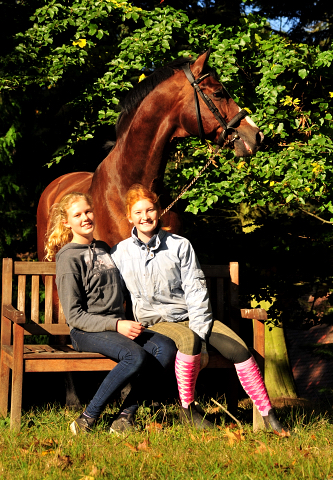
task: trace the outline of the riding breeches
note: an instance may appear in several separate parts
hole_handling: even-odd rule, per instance
[[[232,330],[220,321],[215,320],[212,329],[211,334],[207,343],[215,348],[216,350],[233,363],[240,363],[249,359],[251,354],[243,340]],[[178,350],[182,353],[189,355],[197,355],[201,350],[201,338],[189,328],[189,320],[175,323],[167,322],[158,322],[148,329],[153,330],[170,338],[174,341]]]

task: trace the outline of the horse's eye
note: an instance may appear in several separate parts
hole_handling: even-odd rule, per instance
[[[215,92],[214,91],[213,96],[214,98],[219,99],[223,98],[223,91],[221,90],[219,90]]]

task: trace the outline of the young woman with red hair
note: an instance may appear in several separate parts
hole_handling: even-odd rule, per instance
[[[135,320],[150,330],[156,331],[173,339],[178,349],[175,365],[175,370],[181,404],[180,417],[183,422],[191,424],[200,429],[211,428],[212,424],[202,417],[195,407],[194,398],[195,383],[200,369],[202,351],[206,352],[206,343],[212,345],[225,357],[233,362],[242,385],[262,415],[266,426],[281,432],[283,428],[277,419],[271,405],[261,373],[246,345],[235,332],[213,317],[204,275],[190,242],[183,237],[167,232],[161,225],[160,219],[161,211],[157,195],[143,186],[135,183],[129,190],[126,199],[126,212],[128,220],[133,226],[131,237],[121,242],[111,249],[111,255],[131,295]]]

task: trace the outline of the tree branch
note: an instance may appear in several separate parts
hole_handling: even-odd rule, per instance
[[[304,213],[308,215],[312,216],[317,219],[324,223],[330,224],[333,225],[333,222],[325,220],[318,216],[305,210],[298,206],[297,207],[298,209]]]

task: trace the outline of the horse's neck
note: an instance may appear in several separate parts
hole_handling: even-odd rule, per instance
[[[168,117],[159,112],[155,112],[154,116],[147,116],[143,119],[137,112],[133,117],[128,128],[122,134],[117,141],[114,152],[114,156],[116,160],[116,170],[122,178],[128,178],[130,185],[134,181],[149,185],[156,178],[163,176],[165,167],[165,149],[169,144],[174,128]]]
[[[177,119],[173,118],[173,101],[167,103],[161,101],[164,91],[157,93],[153,91],[147,96],[133,113],[121,119],[117,132],[118,136],[116,146],[99,166],[94,174],[90,190],[95,204],[96,218],[107,219],[107,223],[100,221],[97,226],[98,237],[112,245],[129,236],[130,230],[129,224],[125,216],[125,206],[124,201],[127,190],[135,183],[140,183],[155,191],[160,191],[163,183],[163,178],[166,162],[168,146],[177,126]]]

